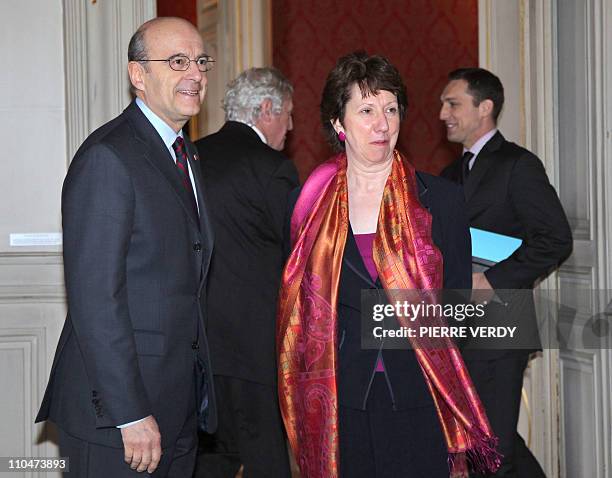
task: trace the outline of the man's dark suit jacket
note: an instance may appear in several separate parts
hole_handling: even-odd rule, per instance
[[[488,269],[484,274],[494,289],[531,289],[537,279],[547,275],[570,255],[572,248],[572,235],[567,219],[556,192],[549,181],[541,161],[531,152],[507,140],[498,131],[480,151],[464,186],[465,199],[470,226],[522,239],[523,243],[511,256]],[[443,170],[442,176],[461,183],[461,158]],[[513,314],[535,317],[535,310],[532,296],[528,293],[527,298]],[[465,350],[464,354],[466,358],[478,355],[489,358],[504,352],[480,354],[476,351]]]
[[[215,231],[215,251],[212,258],[207,293],[206,321],[214,374],[238,378],[271,386],[276,382],[275,329],[277,298],[283,264],[282,245],[284,220],[288,194],[298,183],[295,167],[284,155],[265,144],[251,127],[240,122],[228,121],[218,132],[196,142],[201,158],[201,166],[207,193],[207,201],[212,224]]]
[[[383,294],[380,280],[373,282],[362,259],[353,234],[349,227],[343,258],[338,294],[338,370],[337,383],[339,404],[348,408],[365,409],[368,396],[375,372],[379,350],[366,350],[361,347],[362,324],[361,311],[361,291],[365,289],[380,289]],[[432,240],[443,255],[443,288],[448,289],[471,290],[471,245],[461,188],[443,179],[420,172],[416,175],[420,202],[432,214]],[[382,349],[382,355],[389,389],[395,409],[403,409],[433,406],[433,401],[424,379],[423,374],[412,350],[392,350]],[[291,204],[295,205],[299,191],[291,194]],[[439,427],[433,412],[431,418],[434,426]]]
[[[170,153],[154,128],[136,104],[132,103],[121,115],[92,133],[75,155],[64,183],[62,198],[65,279],[69,312],[58,344],[49,383],[36,421],[51,420],[68,433],[86,441],[117,447],[123,446],[118,426],[153,414],[159,424],[163,448],[174,442],[186,420],[195,410],[194,362],[197,353],[208,365],[209,359],[200,303],[213,245],[199,169],[193,160],[194,146],[186,140],[200,211],[199,219],[195,214]],[[216,423],[214,393],[209,393],[208,426],[214,430]],[[212,388],[212,377],[208,369],[208,383]]]

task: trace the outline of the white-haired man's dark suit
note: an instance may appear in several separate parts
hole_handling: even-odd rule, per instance
[[[198,476],[233,477],[243,462],[246,476],[279,478],[289,475],[288,455],[277,396],[275,346],[276,303],[283,264],[283,233],[288,194],[298,183],[296,168],[283,154],[264,143],[253,128],[241,122],[227,121],[219,131],[195,142],[202,156],[201,165],[209,201],[211,221],[215,230],[215,251],[213,255],[207,292],[207,330],[213,359],[212,364],[219,410],[219,430],[211,447],[206,445],[198,463]]]

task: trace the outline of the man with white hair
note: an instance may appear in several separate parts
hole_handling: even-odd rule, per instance
[[[216,238],[207,291],[206,309],[208,338],[214,360],[212,364],[219,416],[219,427],[216,435],[203,435],[197,476],[216,477],[234,477],[242,464],[245,477],[290,477],[286,443],[277,399],[275,347],[275,320],[277,296],[283,264],[282,248],[285,211],[288,193],[298,185],[296,167],[280,152],[284,147],[286,135],[292,128],[292,86],[278,70],[271,68],[251,68],[242,73],[228,85],[223,104],[226,114],[226,122],[218,132],[200,140],[196,144],[202,158],[201,165],[207,192],[208,206]]]

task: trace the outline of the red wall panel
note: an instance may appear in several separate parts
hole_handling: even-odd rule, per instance
[[[196,0],[157,0],[157,16],[173,16],[186,19],[197,26],[197,9]]]
[[[407,86],[409,104],[408,113],[400,132],[399,147],[419,170],[437,173],[459,153],[459,148],[447,142],[443,125],[438,118],[440,104],[439,97],[446,83],[448,71],[463,66],[476,66],[478,62],[478,25],[477,0],[273,0],[273,63],[288,77],[295,87],[294,102],[294,130],[289,135],[286,152],[294,159],[303,179],[317,165],[332,154],[322,135],[319,116],[320,95],[327,75],[339,57],[356,49],[364,49],[371,54],[380,54],[388,58],[399,70]]]

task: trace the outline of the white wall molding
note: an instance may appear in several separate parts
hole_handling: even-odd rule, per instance
[[[18,253],[0,254],[0,303],[7,302],[54,302],[65,303],[63,268],[63,261],[61,252],[24,252]]]
[[[65,56],[66,106],[67,164],[89,132],[89,110],[87,90],[88,78],[88,69],[83,67],[87,62],[88,51],[86,3],[78,0],[64,0],[64,34]]]
[[[524,145],[538,156],[543,162],[550,180],[558,188],[558,161],[555,151],[555,127],[553,106],[555,102],[553,48],[553,9],[550,1],[532,0],[520,0],[521,76],[521,134]],[[531,378],[526,389],[533,403],[532,410],[532,424],[531,447],[549,476],[554,477],[559,474],[559,419],[560,412],[559,373],[559,350],[544,350],[540,357],[531,362]],[[558,302],[558,274],[553,274],[539,286],[543,289],[537,292],[545,299],[539,312],[543,316],[554,316],[556,311],[548,310],[550,306]]]
[[[578,311],[574,323],[575,331],[580,332],[591,315],[605,306],[612,296],[596,300],[581,297],[588,290],[607,290],[612,288],[612,268],[609,263],[612,249],[612,194],[608,186],[612,183],[612,28],[612,0],[479,0],[481,65],[497,73],[506,87],[507,104],[500,123],[503,132],[514,131],[516,140],[541,157],[551,181],[559,193],[574,232],[574,252],[557,273],[542,283],[539,292],[553,304],[557,294],[566,305],[580,299],[573,307]],[[571,341],[563,351],[548,350],[532,364],[525,385],[532,404],[532,448],[550,477],[590,476],[604,478],[612,474],[612,432],[608,426],[612,418],[612,350],[582,351]]]
[[[527,147],[542,159],[552,183],[557,185],[553,106],[554,102],[552,43],[552,0],[479,0],[479,65],[493,72],[500,77],[505,91],[505,105],[498,124],[505,138]],[[524,388],[527,399],[522,402],[519,430],[549,476],[558,476],[558,418],[559,414],[558,369],[558,351],[546,350],[531,362],[525,375]],[[537,293],[544,299],[540,305],[539,313],[546,314],[551,312],[541,309],[556,302],[557,278],[555,274],[540,286],[554,290],[541,290]]]
[[[271,0],[197,0],[198,26],[204,40],[206,50],[217,59],[214,69],[208,73],[209,84],[207,94],[201,111],[197,119],[197,138],[217,131],[224,122],[224,113],[220,107],[227,83],[244,70],[251,67],[272,66],[272,39]]]
[[[563,397],[562,402],[563,418],[560,422],[561,431],[560,440],[563,452],[561,457],[560,464],[559,476],[570,478],[580,476],[598,478],[603,478],[610,475],[604,473],[602,449],[595,445],[601,441],[602,425],[602,415],[601,402],[597,400],[593,403],[593,397],[600,395],[598,376],[601,374],[601,363],[599,359],[599,354],[588,351],[571,350],[573,351],[562,351],[560,355],[560,374],[559,379]],[[595,406],[584,406],[590,404]]]
[[[4,303],[0,300],[0,401],[3,405],[1,413],[3,427],[0,436],[0,448],[8,456],[54,457],[58,453],[53,431],[43,424],[35,424],[34,419],[37,413],[46,386],[56,344],[65,317],[65,307],[60,303]],[[59,473],[45,474],[51,478],[60,477]],[[36,473],[30,476],[40,476]]]
[[[156,12],[155,0],[107,0],[96,2],[77,0],[63,0],[64,13],[66,64],[67,150],[69,161],[84,139],[95,129],[119,114],[130,102],[129,81],[127,74],[127,46],[132,35],[139,25],[154,17]]]
[[[243,70],[251,67],[270,66],[272,58],[271,31],[271,7],[270,0],[230,0],[219,3],[226,30],[223,43],[230,53],[233,60],[232,65],[231,78],[235,77]]]
[[[498,1],[494,0],[479,0],[478,4],[479,20],[479,65],[493,72],[499,76],[504,86],[505,94],[505,104],[498,123],[506,139],[525,145],[524,127],[525,121],[525,103],[524,99],[525,77],[525,67],[522,49],[524,45],[523,31],[524,15],[523,0]]]
[[[45,303],[50,303],[65,304],[66,296],[64,287],[60,286],[41,285],[27,286],[12,286],[0,285],[0,304],[22,304]]]
[[[602,125],[602,152],[603,172],[602,176],[603,186],[608,185],[603,190],[605,206],[602,211],[602,219],[603,223],[602,232],[605,238],[600,254],[607,262],[612,255],[612,221],[609,216],[612,206],[612,150],[612,1],[603,1],[601,9],[601,27],[603,34],[601,46],[601,52],[603,89],[602,108],[603,112]],[[604,356],[602,365],[603,393],[607,400],[603,408],[603,421],[608,424],[612,423],[612,350],[601,351]],[[608,290],[612,290],[612,267],[607,267],[601,279],[603,287]],[[604,457],[604,466],[608,477],[612,474],[612,453],[607,453]],[[612,450],[612,433],[606,433],[604,437],[603,444],[604,450]],[[607,297],[608,302],[612,297]]]

